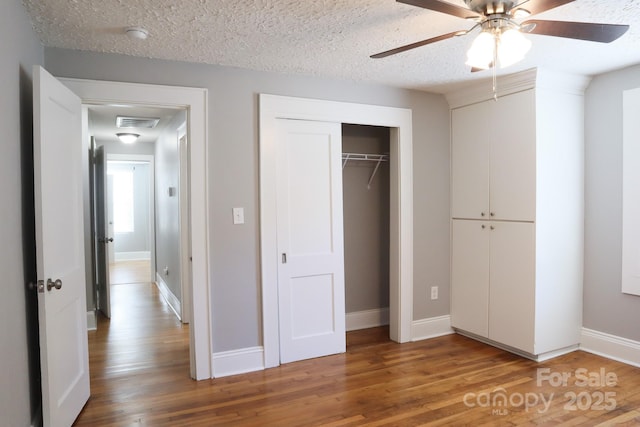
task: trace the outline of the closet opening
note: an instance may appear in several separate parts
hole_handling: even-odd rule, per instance
[[[363,341],[389,341],[390,271],[390,180],[389,165],[391,129],[387,127],[348,124],[342,123],[343,207],[346,331],[362,331],[357,334],[348,334],[347,347]]]

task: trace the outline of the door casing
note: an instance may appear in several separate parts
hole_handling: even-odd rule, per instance
[[[260,94],[259,105],[260,207],[261,240],[260,247],[262,295],[264,368],[274,367],[280,365],[279,332],[278,288],[277,262],[278,258],[277,233],[277,206],[276,151],[277,119],[307,120],[391,127],[390,151],[390,338],[398,343],[411,341],[411,327],[413,315],[413,200],[412,113],[409,109],[281,96]]]
[[[191,377],[198,380],[213,378],[212,359],[212,340],[210,302],[209,258],[210,248],[209,231],[208,175],[206,166],[208,127],[206,112],[208,100],[208,89],[77,79],[60,78],[59,80],[79,96],[84,104],[107,104],[157,106],[186,109],[188,113],[187,133],[190,143],[190,172],[191,194],[196,196],[190,198],[191,240],[191,267],[193,284],[191,297],[190,354]],[[88,145],[88,136],[84,134],[83,140]]]

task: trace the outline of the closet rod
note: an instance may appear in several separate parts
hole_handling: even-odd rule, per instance
[[[369,179],[367,184],[367,188],[370,189],[371,184],[382,162],[389,162],[389,155],[387,154],[356,153],[342,153],[343,166],[343,170],[349,160],[358,161],[372,161],[377,163],[372,174]]]
[[[387,154],[358,153],[350,153],[344,152],[346,153],[342,153],[343,167],[344,168],[349,160],[358,161],[362,161],[389,162],[389,155]]]

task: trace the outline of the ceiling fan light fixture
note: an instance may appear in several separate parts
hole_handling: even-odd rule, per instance
[[[489,69],[494,59],[495,37],[491,31],[481,31],[474,40],[470,48],[467,52],[467,58],[466,65],[480,69]]]
[[[509,28],[500,34],[498,46],[498,57],[501,67],[506,67],[514,64],[522,60],[531,47],[531,41],[524,37],[522,33],[515,28]]]
[[[140,136],[139,134],[131,133],[117,133],[116,135],[120,140],[123,143],[127,144],[131,144],[135,142],[139,137]]]
[[[147,30],[145,28],[139,27],[128,27],[126,28],[125,29],[125,34],[132,39],[137,40],[143,40],[147,39],[149,34]]]

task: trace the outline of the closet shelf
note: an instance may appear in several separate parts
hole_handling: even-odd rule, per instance
[[[382,162],[389,162],[389,154],[356,153],[346,153],[346,152],[342,154],[343,166],[342,164],[343,170],[349,161],[361,161],[376,162],[376,164],[372,174],[369,179],[367,184],[367,188],[370,189],[371,183],[377,172]]]

